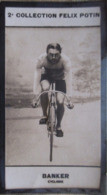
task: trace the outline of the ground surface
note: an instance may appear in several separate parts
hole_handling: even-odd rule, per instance
[[[99,166],[100,164],[100,122],[100,101],[94,101],[94,102],[79,104],[75,104],[74,110],[68,110],[66,107],[65,113],[62,124],[62,128],[64,132],[64,137],[60,138],[54,137],[53,162],[49,162],[49,140],[47,132],[46,125],[39,125],[39,120],[42,115],[41,108],[34,109],[30,108],[6,108],[6,165],[76,165]]]

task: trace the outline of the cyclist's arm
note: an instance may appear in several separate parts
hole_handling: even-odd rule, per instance
[[[41,91],[40,81],[41,77],[41,70],[43,66],[44,54],[42,54],[36,61],[36,68],[34,74],[34,78],[33,91],[34,95],[36,95],[40,93]]]
[[[68,96],[72,96],[72,71],[70,69],[67,75],[66,82],[67,92]]]
[[[40,93],[41,91],[40,82],[41,74],[41,70],[40,69],[36,69],[34,74],[34,78],[33,89],[34,96]]]
[[[64,63],[65,76],[66,84],[67,92],[68,96],[72,96],[72,75],[71,62],[70,60],[66,55]]]

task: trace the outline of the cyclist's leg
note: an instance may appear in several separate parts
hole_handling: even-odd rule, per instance
[[[64,135],[63,134],[63,133],[61,129],[61,124],[64,114],[64,98],[63,94],[57,93],[57,133],[59,134],[59,137]],[[60,80],[56,82],[56,90],[61,91],[65,93],[66,93],[66,84],[64,80]],[[58,133],[59,130],[61,132]]]
[[[60,129],[61,129],[61,123],[64,113],[64,98],[63,94],[57,94],[57,128]]]
[[[47,118],[47,114],[48,100],[48,94],[45,94],[41,95],[41,104],[43,113],[43,117],[44,119]],[[41,83],[41,90],[44,91],[49,90],[50,86],[50,84],[48,80],[42,80]],[[43,120],[41,118],[41,124]],[[45,119],[44,122],[42,123],[45,123]]]

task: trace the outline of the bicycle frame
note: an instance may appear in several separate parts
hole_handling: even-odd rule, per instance
[[[56,98],[55,87],[55,83],[52,83],[51,86],[52,93],[51,91],[49,106],[48,111],[48,120],[47,124],[48,134],[50,137],[50,161],[52,161],[53,147],[53,136],[56,130]]]

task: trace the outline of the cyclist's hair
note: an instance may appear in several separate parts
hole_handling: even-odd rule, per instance
[[[51,49],[57,49],[61,54],[62,49],[60,45],[61,44],[55,43],[50,43],[52,44],[48,44],[46,51],[48,54],[48,50]]]

